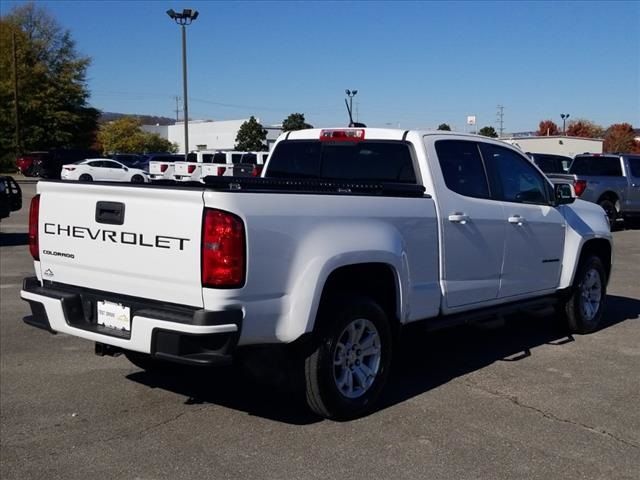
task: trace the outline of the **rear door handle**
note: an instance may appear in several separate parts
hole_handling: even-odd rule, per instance
[[[514,215],[509,217],[508,218],[508,222],[511,224],[513,224],[521,226],[525,223],[525,219],[519,215]]]
[[[462,213],[456,213],[458,212],[455,213],[448,216],[448,220],[453,223],[457,223],[464,224],[469,220],[468,216]]]

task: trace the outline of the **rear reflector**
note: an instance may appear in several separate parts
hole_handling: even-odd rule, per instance
[[[39,211],[40,195],[38,194],[32,198],[30,206],[29,217],[29,225],[28,236],[30,252],[34,260],[39,261],[39,238],[38,234],[39,230],[38,224],[39,220]]]
[[[243,286],[245,281],[245,231],[243,221],[238,217],[230,213],[214,209],[205,208],[203,217],[202,230],[201,257],[201,281],[204,288],[238,288]]]
[[[321,130],[320,137],[320,141],[348,141],[353,142],[360,141],[364,140],[365,136],[365,131],[362,129],[349,129],[347,130],[343,129],[341,130]]]
[[[254,177],[260,177],[263,169],[263,165],[253,166],[252,175]]]
[[[587,182],[584,180],[576,180],[574,187],[576,195],[576,196],[580,197],[584,192],[586,189]]]
[[[221,176],[224,175],[225,171],[226,171],[226,167],[217,167],[217,176]]]
[[[196,165],[189,165],[187,169],[189,174],[191,174],[195,171],[196,167]]]
[[[160,165],[160,170],[161,172],[165,172],[167,170],[168,166],[167,164],[164,164]]]

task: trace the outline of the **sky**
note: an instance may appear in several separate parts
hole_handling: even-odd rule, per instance
[[[497,106],[504,105],[504,132],[536,131],[539,121],[550,118],[562,126],[561,113],[570,113],[570,119],[585,118],[604,126],[625,121],[640,128],[640,2],[591,1],[587,2],[433,2],[187,1],[56,1],[38,1],[75,39],[79,52],[93,59],[87,74],[91,105],[104,111],[176,117],[176,96],[182,96],[182,60],[180,28],[165,14],[166,10],[198,9],[199,17],[187,30],[189,116],[193,119],[228,120],[257,116],[263,124],[278,124],[292,112],[304,113],[307,121],[317,127],[346,126],[345,89],[355,90],[354,117],[372,127],[433,128],[446,122],[456,130],[465,130],[467,115],[476,115],[478,126],[493,125],[498,131]],[[3,16],[22,1],[2,0],[0,9]]]

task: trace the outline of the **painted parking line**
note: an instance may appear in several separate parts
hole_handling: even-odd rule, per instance
[[[13,283],[9,284],[0,284],[0,289],[6,289],[11,288],[22,287],[22,284],[20,283]]]

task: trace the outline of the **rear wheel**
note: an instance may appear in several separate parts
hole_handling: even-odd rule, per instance
[[[305,387],[307,402],[312,411],[324,417],[336,419],[347,419],[363,415],[372,409],[386,382],[391,361],[392,347],[392,336],[387,316],[380,306],[369,298],[353,298],[329,308],[322,315],[319,336],[315,348],[305,360]]]
[[[91,175],[87,174],[82,174],[81,176],[80,174],[79,180],[82,181],[89,182],[93,181],[93,179]]]
[[[131,182],[134,183],[144,183],[144,178],[142,175],[136,174],[131,178]]]
[[[599,327],[602,319],[606,294],[606,273],[601,260],[596,255],[583,258],[579,265],[570,296],[565,300],[561,311],[571,332],[575,333],[584,334],[592,332]]]

